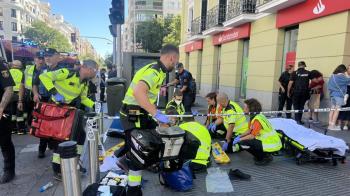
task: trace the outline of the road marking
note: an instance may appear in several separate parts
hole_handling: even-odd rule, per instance
[[[28,145],[20,151],[20,153],[35,152],[39,151],[38,150],[38,148],[39,144],[30,144]]]

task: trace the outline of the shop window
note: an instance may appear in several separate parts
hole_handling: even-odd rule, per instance
[[[298,33],[298,26],[294,27],[288,28],[285,30],[285,35],[283,53],[283,57],[281,69],[282,69],[283,72],[285,68],[285,66],[292,64],[295,65],[296,51],[297,47]]]

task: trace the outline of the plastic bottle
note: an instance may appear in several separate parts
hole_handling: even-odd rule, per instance
[[[52,184],[54,183],[50,182],[45,185],[41,187],[40,186],[39,192],[43,192],[47,190],[48,189],[54,185]]]

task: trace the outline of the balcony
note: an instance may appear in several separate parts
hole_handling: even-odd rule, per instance
[[[227,21],[222,24],[226,27],[231,27],[238,26],[242,24],[254,21],[257,17],[256,4],[257,0],[235,0],[230,2],[230,3],[227,7],[226,20]]]
[[[275,13],[279,10],[281,10],[285,8],[290,7],[292,6],[300,3],[305,1],[307,0],[257,0],[257,11],[260,13]]]
[[[191,38],[190,36],[189,41],[193,41],[202,39],[206,36],[202,35],[203,30],[205,30],[206,22],[206,18],[202,16],[195,19],[191,22]]]
[[[207,30],[203,31],[203,35],[211,35],[216,34],[225,30],[225,27],[223,27],[223,22],[225,21],[226,15],[226,5],[218,5],[208,11],[207,13],[206,20],[206,29]]]

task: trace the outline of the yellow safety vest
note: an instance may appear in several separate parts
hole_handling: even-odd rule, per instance
[[[251,122],[252,125],[256,119],[262,126],[262,130],[260,130],[260,134],[255,138],[262,142],[264,152],[275,152],[281,149],[282,148],[282,144],[280,138],[277,133],[273,128],[271,124],[264,115],[260,114],[259,114],[255,116]]]
[[[245,115],[236,115],[234,114],[240,113],[244,113],[243,110],[236,102],[230,101],[227,107],[222,109],[221,113],[224,114],[232,114],[234,115],[225,116],[221,117],[223,118],[225,128],[228,129],[229,125],[231,124],[235,124],[234,130],[233,130],[235,135],[239,135],[242,134],[248,130],[249,126],[246,118]]]
[[[199,140],[201,144],[198,149],[196,157],[192,162],[200,164],[207,166],[209,162],[208,160],[210,156],[211,144],[211,137],[206,127],[201,124],[197,122],[187,122],[179,125],[180,128],[186,131],[191,133],[193,135]]]
[[[164,65],[159,62],[155,62],[145,66],[138,71],[136,73],[126,93],[123,103],[129,105],[139,105],[134,97],[133,92],[134,94],[134,89],[140,80],[144,82],[148,85],[149,89],[148,94],[147,93],[148,98],[151,103],[155,103],[157,99],[158,94],[166,76],[167,71]]]
[[[58,93],[62,95],[66,104],[70,104],[74,100],[80,96],[82,104],[88,107],[92,108],[94,104],[92,100],[87,97],[88,87],[87,83],[80,81],[79,73],[76,71],[71,71],[65,68],[57,70],[40,74],[39,78],[44,86],[49,91],[54,88],[56,89]],[[53,95],[51,99],[56,102],[55,98]]]
[[[13,88],[14,92],[18,92],[20,88],[21,83],[22,85],[23,75],[24,75],[22,71],[21,70],[16,68],[13,68],[9,70],[10,73],[15,83],[15,86]]]
[[[24,73],[25,77],[25,88],[29,90],[32,90],[32,86],[33,78],[34,73],[35,65],[28,65],[26,68]]]
[[[178,106],[174,100],[172,100],[166,105],[166,109],[167,109],[172,107],[176,109],[176,110],[179,114],[180,115],[186,114],[185,113],[185,109],[183,103],[182,103],[179,105]]]

